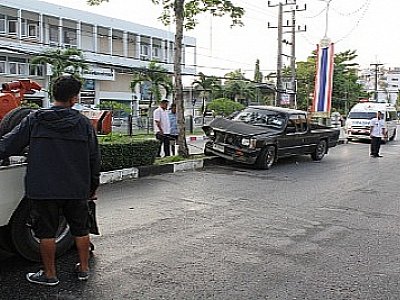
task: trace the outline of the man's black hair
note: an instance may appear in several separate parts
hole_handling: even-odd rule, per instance
[[[63,75],[61,76],[60,76],[54,81],[52,89],[52,94],[55,100],[58,101],[63,102],[67,102],[73,97],[78,95],[81,89],[82,85],[82,84],[79,80],[74,77],[70,75]]]

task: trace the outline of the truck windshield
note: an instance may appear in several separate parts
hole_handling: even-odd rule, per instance
[[[278,129],[282,129],[285,125],[286,121],[285,115],[279,113],[275,111],[265,109],[247,108],[233,117],[232,120],[239,121],[243,122],[250,125],[259,126],[264,126],[273,127]]]
[[[351,119],[367,119],[369,120],[377,116],[377,113],[375,112],[350,112],[348,118]]]

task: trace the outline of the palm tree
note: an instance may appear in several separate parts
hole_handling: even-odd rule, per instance
[[[240,69],[232,72],[227,73],[225,76],[227,79],[224,86],[224,91],[229,95],[231,99],[237,102],[241,102],[240,100],[245,99],[247,103],[249,99],[252,100],[256,99],[256,87],[254,83],[248,81],[243,74]]]
[[[47,64],[51,65],[51,73],[48,88],[48,94],[50,99],[52,99],[52,95],[51,92],[53,83],[55,79],[63,74],[67,73],[72,75],[81,80],[81,72],[88,69],[88,64],[84,60],[83,54],[80,49],[72,48],[68,48],[66,49],[52,49],[44,51],[41,55],[36,56],[32,58],[31,63],[32,65],[36,65]]]
[[[201,72],[199,72],[198,77],[199,75],[199,79],[194,81],[192,84],[193,84],[195,90],[199,90],[202,98],[202,120],[203,126],[205,121],[204,119],[206,104],[206,100],[211,101],[213,100],[213,96],[214,92],[218,90],[220,91],[222,88],[220,84],[220,80],[217,77],[213,76],[207,76]]]
[[[150,93],[150,99],[148,107],[147,124],[147,130],[149,133],[149,125],[150,113],[152,105],[154,99],[158,104],[161,100],[162,96],[162,90],[164,90],[166,94],[165,97],[167,98],[171,92],[173,88],[173,84],[171,78],[168,74],[168,70],[159,65],[155,61],[151,61],[147,68],[139,73],[135,73],[131,82],[131,89],[134,93],[136,86],[145,82],[151,84],[149,89]]]

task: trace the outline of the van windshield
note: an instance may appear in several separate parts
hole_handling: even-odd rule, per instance
[[[375,112],[350,112],[348,118],[351,119],[367,119],[369,120],[377,116],[377,113]]]

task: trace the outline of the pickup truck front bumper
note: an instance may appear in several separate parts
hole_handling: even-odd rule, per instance
[[[246,164],[251,165],[255,164],[258,156],[260,152],[260,149],[251,149],[241,148],[227,144],[217,143],[212,142],[214,141],[208,141],[205,145],[205,153],[209,154],[210,153],[228,160],[234,161]]]

